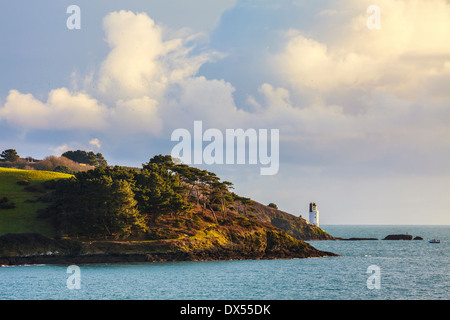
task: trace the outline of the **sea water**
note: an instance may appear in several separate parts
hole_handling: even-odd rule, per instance
[[[407,299],[446,300],[450,299],[450,226],[321,226],[330,234],[336,237],[374,237],[380,240],[348,241],[312,241],[308,243],[321,250],[337,253],[340,257],[313,258],[309,259],[221,261],[124,264],[109,264],[79,265],[79,290],[70,285],[70,277],[74,276],[68,266],[54,265],[0,267],[0,299],[41,300],[47,299],[88,300],[140,300],[144,299],[161,300],[215,300],[219,299],[230,300],[326,300],[394,300]],[[389,234],[407,234],[424,237],[424,241],[387,241],[382,239]],[[432,244],[427,241],[433,238],[440,239],[442,243]]]

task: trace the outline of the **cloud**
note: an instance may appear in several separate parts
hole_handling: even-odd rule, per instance
[[[321,8],[307,31],[299,29],[285,30],[285,43],[280,50],[260,53],[268,59],[260,67],[265,78],[256,80],[247,86],[255,85],[257,94],[247,94],[248,112],[237,106],[235,99],[236,88],[232,83],[220,78],[208,78],[199,74],[199,68],[217,57],[213,49],[195,50],[195,37],[185,32],[169,32],[146,14],[127,11],[112,12],[105,17],[103,25],[110,51],[96,72],[81,78],[81,86],[74,80],[74,88],[83,88],[73,92],[63,88],[51,91],[47,102],[41,102],[30,94],[23,94],[16,90],[11,90],[4,106],[0,108],[0,118],[20,127],[31,129],[87,129],[113,136],[129,133],[143,133],[151,137],[163,137],[176,128],[190,128],[195,120],[203,120],[206,127],[219,128],[280,128],[281,138],[287,145],[285,158],[306,158],[301,153],[306,149],[311,159],[326,159],[330,163],[351,157],[351,161],[373,161],[386,155],[400,156],[394,150],[403,150],[407,153],[413,152],[415,145],[434,152],[442,141],[435,137],[448,134],[446,123],[450,115],[446,107],[450,98],[446,84],[450,78],[449,43],[442,40],[450,28],[450,10],[444,1],[426,2],[384,1],[378,2],[382,13],[381,30],[369,30],[366,26],[368,4],[348,0],[341,1],[339,11]],[[330,18],[329,25],[337,18],[340,23],[326,33],[319,22]],[[438,31],[428,37],[425,32],[427,24]],[[230,73],[241,74],[247,71],[230,69]],[[399,28],[399,20],[411,28]]]
[[[158,106],[158,101],[157,101],[146,96],[127,100],[117,100],[115,108],[111,110],[111,123],[113,127],[121,133],[130,131],[137,132],[155,134],[159,133],[161,131],[163,123],[159,115]]]
[[[101,147],[101,144],[98,138],[93,138],[95,139],[91,139],[89,142],[89,144],[97,148],[98,149],[102,148]]]
[[[98,85],[100,92],[122,97],[133,97],[145,95],[151,89],[156,96],[159,91],[164,88],[164,82],[162,78],[162,67],[158,64],[157,59],[166,54],[169,50],[169,46],[162,41],[161,28],[155,24],[153,20],[144,13],[135,14],[128,11],[112,12],[105,17],[103,23],[107,42],[111,48],[111,50],[101,67]]]
[[[50,147],[49,150],[53,152],[53,154],[60,156],[61,155],[65,152],[71,150],[71,147],[67,144],[62,144],[62,145],[55,147]]]
[[[233,95],[235,88],[229,83],[223,80],[219,80],[215,79],[211,80],[199,76],[186,79],[179,85],[173,87],[169,94],[176,97],[170,101],[166,110],[164,110],[164,119],[169,124],[169,128],[186,127],[187,122],[191,126],[195,120],[203,120],[207,126],[218,128],[226,128],[231,126],[238,126],[245,122],[245,113],[237,109]],[[175,113],[178,117],[172,117]]]
[[[46,102],[42,102],[36,99],[33,95],[20,93],[18,90],[10,90],[3,108],[0,108],[0,118],[18,126],[33,129],[61,130],[82,129],[100,129],[106,126],[105,117],[107,113],[107,107],[95,99],[86,94],[78,92],[74,93],[65,88],[61,88],[50,91]]]
[[[321,94],[338,91],[344,91],[356,89],[370,91],[381,90],[390,92],[400,97],[412,100],[429,93],[427,84],[437,79],[450,81],[450,73],[448,67],[450,52],[450,42],[445,39],[450,39],[450,6],[445,0],[427,1],[382,0],[377,2],[381,13],[381,30],[371,30],[366,27],[368,2],[350,0],[341,2],[341,10],[351,15],[347,23],[335,24],[332,30],[326,29],[331,34],[327,37],[322,37],[323,29],[318,28],[315,38],[305,34],[300,30],[290,30],[286,32],[287,42],[283,50],[273,57],[273,64],[279,75],[286,78],[289,85],[302,92],[313,90]],[[448,96],[448,90],[443,89],[433,94]],[[332,25],[333,18],[331,15],[329,24]]]
[[[326,44],[321,43],[313,39],[309,39],[301,35],[291,36],[283,52],[276,56],[274,59],[280,73],[287,76],[289,83],[297,89],[304,91],[306,88],[324,92],[342,87],[352,87],[375,82],[379,76],[377,69],[377,64],[366,56],[351,52],[335,52],[329,49]]]
[[[177,83],[196,74],[201,65],[210,59],[210,54],[205,54],[190,55],[192,48],[186,45],[192,35],[186,34],[183,38],[163,39],[164,28],[158,25],[145,13],[134,13],[129,11],[111,12],[106,16],[103,23],[107,42],[112,49],[101,65],[98,83],[99,91],[105,95],[111,95],[117,99],[139,98],[146,96],[158,100],[162,99],[167,86],[172,83]]]
[[[40,101],[31,94],[23,94],[16,90],[11,90],[4,105],[0,107],[0,120],[4,120],[16,126],[28,129],[62,130],[85,129],[115,134],[132,133],[146,133],[156,135],[162,130],[164,120],[170,123],[173,118],[172,110],[160,110],[166,105],[174,105],[173,101],[177,101],[179,97],[171,98],[174,87],[185,94],[181,102],[175,102],[175,110],[195,106],[197,102],[204,101],[205,93],[201,86],[208,87],[220,96],[224,95],[218,91],[224,90],[225,95],[230,92],[226,85],[222,86],[219,82],[195,76],[202,64],[213,59],[215,52],[201,52],[193,53],[196,37],[185,30],[181,32],[164,32],[164,28],[156,23],[145,13],[134,13],[129,10],[109,13],[103,20],[106,41],[112,49],[99,67],[98,72],[83,76],[73,71],[71,75],[71,85],[75,92],[63,87],[49,92],[47,102]],[[181,37],[165,39],[164,34],[175,34]],[[163,113],[167,118],[161,119]]]

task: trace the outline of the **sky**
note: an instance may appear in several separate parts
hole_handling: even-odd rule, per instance
[[[278,130],[279,138],[267,146],[279,145],[277,173],[261,175],[262,160],[217,164],[198,163],[194,166],[214,172],[224,180],[233,182],[235,192],[265,204],[276,203],[279,209],[307,218],[309,202],[318,204],[321,224],[450,224],[450,0],[350,0],[290,1],[243,0],[61,1],[2,1],[0,10],[0,150],[15,148],[22,157],[40,158],[78,149],[101,152],[110,164],[140,167],[156,154],[170,154],[178,142],[171,139],[176,129],[185,129],[195,137],[194,121],[201,121],[203,130],[226,136],[227,130]],[[77,4],[79,14],[67,8]],[[202,151],[209,143],[203,136]]]

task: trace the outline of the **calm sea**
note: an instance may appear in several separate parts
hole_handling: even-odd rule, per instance
[[[109,299],[134,300],[150,299],[155,300],[217,300],[292,300],[360,300],[399,300],[403,299],[448,300],[450,296],[450,226],[321,226],[325,230],[335,237],[373,237],[381,239],[390,234],[409,234],[423,237],[425,241],[314,241],[310,243],[317,248],[343,255],[339,257],[283,260],[155,263],[151,264],[117,264],[79,265],[79,278],[71,282],[76,274],[68,273],[67,266],[42,265],[36,266],[17,266],[0,268],[0,299],[41,300],[55,299],[74,300],[78,299],[89,300]],[[441,244],[431,244],[427,241],[432,238],[441,239]],[[80,283],[80,289],[68,288],[75,283]]]

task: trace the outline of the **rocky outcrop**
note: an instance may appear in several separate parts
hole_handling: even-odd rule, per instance
[[[254,216],[260,221],[270,224],[284,231],[288,234],[297,239],[306,241],[313,240],[336,240],[335,238],[317,226],[309,224],[306,220],[301,217],[298,217],[291,214],[262,204],[254,201],[252,205],[249,205],[246,209],[240,202],[235,202],[234,206],[242,213],[244,212],[248,216]]]
[[[35,234],[10,234],[0,237],[0,265],[43,264],[78,264],[101,263],[140,262],[171,261],[227,260],[262,259],[283,259],[338,256],[335,254],[318,250],[305,242],[294,238],[275,228],[262,228],[258,227],[247,231],[225,230],[219,228],[205,232],[196,236],[182,239],[147,241],[92,241],[58,240]]]
[[[11,233],[0,236],[0,257],[11,256],[30,256],[53,255],[75,255],[80,253],[82,247],[80,242],[72,240],[61,239],[57,240],[38,233],[26,233],[18,234]]]
[[[389,235],[384,238],[383,240],[423,240],[423,238],[419,236],[415,236],[414,239],[412,235],[404,234],[392,234],[394,235]]]
[[[411,240],[413,239],[412,235],[404,234],[392,234],[394,235],[389,235],[384,238],[383,240]]]

